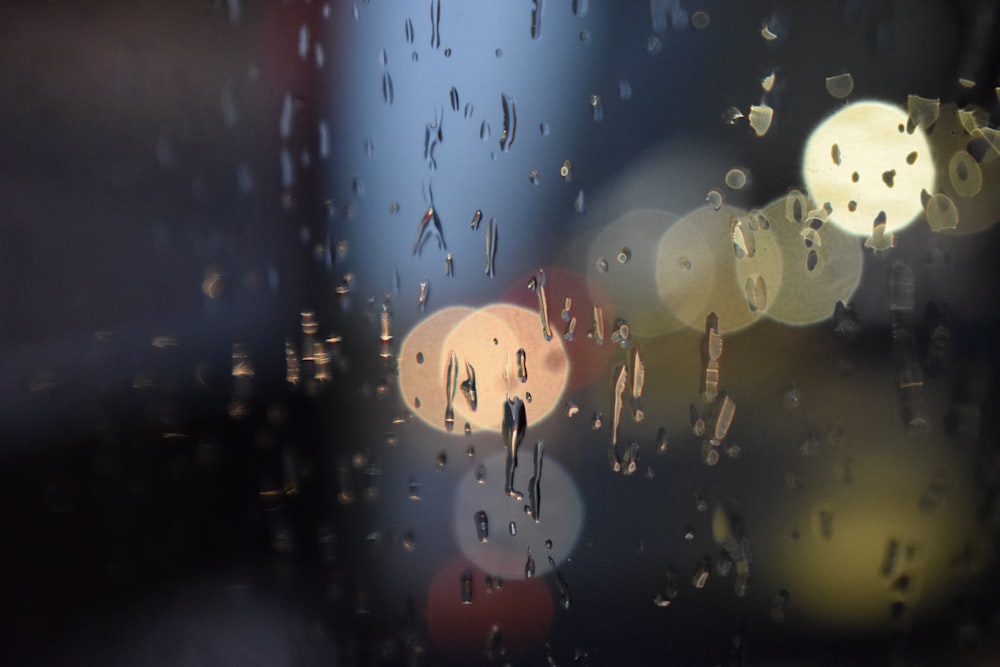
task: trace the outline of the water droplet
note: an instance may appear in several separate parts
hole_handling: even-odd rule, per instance
[[[909,119],[907,127],[907,131],[911,133],[916,126],[926,130],[932,126],[938,120],[940,113],[940,99],[935,99],[923,98],[916,95],[909,95],[907,101]]]
[[[657,607],[668,607],[677,597],[679,590],[677,576],[672,566],[667,566],[666,583],[663,592],[659,593],[654,597],[653,602]]]
[[[801,395],[801,391],[797,384],[793,382],[783,389],[781,397],[783,407],[787,410],[792,410],[799,407],[802,399]]]
[[[570,401],[566,401],[566,414],[567,418],[571,418],[575,416],[579,413],[579,407],[574,403]]]
[[[956,228],[959,222],[958,211],[953,201],[946,195],[942,193],[936,193],[928,201],[925,208],[926,217],[929,225],[934,232]]]
[[[702,459],[705,464],[709,466],[715,466],[719,461],[720,457],[718,448],[712,445],[710,441],[707,440],[702,443]]]
[[[745,117],[742,111],[736,107],[732,106],[725,109],[722,114],[723,121],[728,125],[732,126]]]
[[[564,330],[563,337],[566,341],[570,341],[574,340],[577,321],[577,317],[571,317],[567,322]]]
[[[487,231],[485,243],[486,245],[486,251],[485,274],[492,278],[495,274],[495,258],[497,249],[498,233],[498,226],[495,222],[494,218],[491,217],[488,221]]]
[[[814,249],[808,251],[806,258],[806,267],[807,271],[811,272],[815,270],[818,264],[819,258],[817,253]]]
[[[531,184],[536,186],[540,184],[540,177],[539,173],[537,169],[530,169],[528,177]]]
[[[412,44],[414,40],[414,30],[411,18],[407,18],[405,24],[405,36],[406,42]]]
[[[908,165],[914,165],[918,157],[918,151],[913,151],[906,156],[906,161]]]
[[[525,565],[524,571],[526,580],[535,577],[536,567],[531,548],[528,546]]]
[[[570,589],[561,571],[557,569],[556,574],[556,582],[560,597],[560,606],[564,609],[568,610],[571,606],[571,596]]]
[[[418,364],[423,364],[424,362],[424,356],[422,352],[418,352],[416,356],[416,360]]]
[[[725,183],[730,189],[737,190],[741,189],[747,184],[747,173],[744,169],[738,168],[732,168],[725,174]]]
[[[825,506],[818,509],[814,515],[814,524],[821,537],[826,540],[832,539],[834,527],[833,523],[834,519],[833,510]]]
[[[457,89],[454,87],[452,87],[449,94],[450,102],[452,110],[456,112],[459,110],[460,104],[459,95]]]
[[[531,29],[530,33],[533,40],[539,39],[541,35],[541,22],[543,7],[543,0],[532,0],[531,25]]]
[[[763,312],[767,306],[767,295],[766,286],[763,276],[757,275],[752,275],[747,278],[745,286],[747,302],[752,312]]]
[[[460,583],[461,603],[464,605],[472,604],[472,573],[470,569],[466,569],[462,574],[460,578]]]
[[[485,119],[481,124],[480,131],[479,135],[481,140],[485,142],[490,138],[491,134],[491,129],[489,124]]]
[[[378,61],[380,66],[385,67],[388,65],[388,57],[385,48],[382,48],[379,53]]]
[[[596,267],[599,271],[603,272],[607,272],[609,269],[609,264],[606,258],[600,257],[596,262]]]
[[[582,30],[579,34],[579,38],[580,42],[585,44],[591,42],[591,33],[587,30]]]
[[[420,500],[420,486],[416,479],[410,478],[407,485],[407,489],[408,499],[413,500]]]
[[[476,528],[477,537],[482,544],[488,542],[489,534],[489,529],[487,513],[483,510],[477,511],[474,517]]]
[[[894,187],[894,179],[896,175],[896,170],[893,169],[882,172],[882,180],[885,185],[890,188]]]
[[[407,531],[402,535],[400,545],[404,552],[410,552],[414,551],[415,547],[415,537],[412,532]]]
[[[750,126],[758,137],[762,137],[767,134],[773,121],[774,113],[774,109],[763,103],[759,105],[751,105],[749,112],[749,122]]]
[[[496,47],[495,52],[495,57],[497,58],[501,58],[503,54],[502,49]]]
[[[574,210],[580,214],[584,214],[586,211],[585,195],[582,189],[578,191],[578,192],[574,200]]]
[[[834,143],[831,147],[831,157],[833,162],[836,166],[840,166],[842,162],[842,157],[841,150],[838,144]]]
[[[684,528],[683,535],[684,541],[692,541],[696,538],[696,533],[694,527],[688,526]]]
[[[629,81],[624,79],[621,79],[618,84],[619,96],[622,101],[629,101],[632,96],[632,87]]]
[[[572,0],[572,10],[573,14],[577,17],[583,17],[587,15],[589,11],[589,0]]]
[[[603,426],[603,415],[599,412],[594,412],[592,419],[592,425],[591,423],[592,430],[600,430]]]
[[[517,372],[517,376],[520,382],[524,383],[527,382],[528,374],[526,364],[526,353],[524,348],[519,348],[516,354]]]
[[[382,78],[382,95],[387,105],[392,105],[394,96],[392,78],[388,72],[384,72]]]
[[[700,512],[706,512],[708,508],[707,501],[703,489],[698,489],[695,493],[695,509]]]
[[[444,51],[444,55],[447,59],[448,58],[450,57],[452,52],[450,48],[446,48]]]
[[[476,470],[475,477],[475,481],[479,484],[485,484],[486,478],[486,469],[484,464],[480,464]]]
[[[513,537],[517,536],[517,527],[515,522],[514,521],[510,521],[508,526],[509,534]]]
[[[692,585],[697,589],[704,588],[708,581],[711,569],[711,561],[709,557],[703,556],[697,563],[692,579]]]
[[[808,202],[805,196],[801,191],[795,190],[791,190],[786,198],[786,217],[790,222],[794,222],[801,225],[804,221],[807,210]]]
[[[501,93],[502,113],[503,117],[502,130],[499,142],[501,150],[505,152],[509,151],[513,144],[516,138],[517,122],[517,115],[516,104],[513,98],[505,93]]]
[[[594,122],[601,122],[603,119],[603,109],[601,97],[593,93],[590,97],[590,104],[592,108]]]
[[[694,28],[698,30],[702,30],[708,28],[710,23],[710,17],[705,11],[695,11],[691,17],[691,23]]]
[[[980,192],[983,182],[982,172],[978,162],[965,150],[960,150],[951,157],[948,168],[949,182],[959,196],[968,198],[974,196]]]
[[[440,35],[440,28],[441,6],[440,0],[431,0],[430,8],[431,28],[430,46],[436,49],[440,47],[441,40]]]
[[[713,210],[717,211],[721,209],[723,202],[723,197],[721,193],[716,190],[710,190],[706,196],[706,200],[712,208]]]
[[[660,53],[662,48],[662,44],[659,38],[652,34],[647,40],[646,48],[647,52],[651,55],[656,55]]]
[[[628,263],[631,258],[632,254],[630,248],[626,247],[622,247],[618,252],[616,258],[619,264],[623,265]]]
[[[560,168],[560,175],[566,183],[572,181],[573,170],[571,161],[567,159],[562,164]]]
[[[715,568],[716,572],[719,576],[724,578],[729,576],[735,564],[733,559],[725,549],[717,555],[715,562]]]
[[[848,73],[832,76],[826,78],[826,89],[831,96],[837,99],[843,99],[849,96],[852,92],[854,88],[854,83],[852,75]]]

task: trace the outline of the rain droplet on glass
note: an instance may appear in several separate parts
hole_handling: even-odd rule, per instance
[[[632,88],[629,80],[621,79],[618,84],[619,96],[622,101],[629,101],[632,96]]]
[[[383,98],[387,105],[392,105],[394,96],[392,78],[388,72],[384,72],[382,78],[382,92]]]
[[[603,119],[603,110],[602,101],[600,95],[592,94],[590,97],[590,104],[592,108],[594,122],[601,122]]]
[[[721,209],[723,202],[723,197],[721,193],[716,190],[712,190],[707,193],[706,200],[712,208],[713,210],[717,211]]]
[[[763,137],[769,130],[773,120],[774,112],[773,108],[766,104],[757,105],[751,105],[749,113],[749,122],[750,126],[758,137]]]
[[[832,76],[826,78],[826,89],[831,96],[837,99],[843,99],[847,97],[852,93],[854,86],[853,76],[849,73],[846,73],[838,75]]]
[[[567,159],[562,164],[559,171],[561,176],[566,183],[572,181],[573,169],[571,161]]]

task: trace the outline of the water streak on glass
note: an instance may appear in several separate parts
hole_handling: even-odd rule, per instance
[[[612,404],[612,444],[617,444],[619,435],[619,429],[624,401],[624,397],[627,385],[628,373],[627,368],[625,364],[619,364],[616,368],[614,374],[614,378]]]
[[[517,126],[517,109],[515,99],[506,93],[501,93],[502,125],[501,135],[499,141],[501,151],[508,152],[513,145],[516,138]]]
[[[431,29],[430,46],[435,49],[439,49],[441,42],[440,29],[441,7],[441,0],[431,0],[430,5],[430,15]]]

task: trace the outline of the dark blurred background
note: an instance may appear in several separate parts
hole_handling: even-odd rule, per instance
[[[0,472],[6,518],[0,524],[0,658],[6,664],[462,664],[427,637],[425,562],[394,581],[401,536],[375,528],[412,521],[418,538],[435,534],[430,510],[405,517],[388,502],[362,513],[342,495],[388,478],[426,477],[439,448],[391,474],[373,464],[393,462],[394,430],[428,443],[434,432],[389,422],[405,409],[395,391],[395,369],[378,360],[377,309],[398,280],[397,338],[419,321],[415,285],[429,269],[409,253],[421,212],[432,201],[444,213],[450,249],[479,275],[480,241],[458,240],[472,210],[496,211],[504,233],[500,281],[431,281],[434,305],[493,301],[583,235],[610,222],[578,212],[577,194],[612,190],[615,177],[660,140],[689,140],[715,159],[754,167],[754,201],[760,206],[798,183],[801,142],[830,107],[821,79],[840,70],[853,71],[863,96],[903,102],[912,93],[996,111],[1000,51],[998,11],[990,0],[958,2],[677,3],[572,3],[579,25],[559,24],[568,7],[545,0],[542,53],[529,53],[531,1],[508,7],[420,1],[407,13],[377,1],[37,1],[0,4]],[[761,630],[755,655],[740,647],[746,614],[728,608],[716,628],[706,626],[709,610],[670,625],[671,641],[662,638],[644,584],[662,579],[662,566],[642,566],[618,588],[594,574],[621,557],[597,529],[621,522],[630,555],[660,515],[665,496],[624,489],[603,494],[578,460],[594,522],[582,540],[602,555],[582,564],[573,585],[592,601],[550,635],[563,663],[586,662],[576,647],[587,644],[598,664],[926,664],[988,664],[996,643],[995,576],[972,578],[916,631],[844,635],[815,626],[786,634]],[[969,392],[986,415],[976,437],[955,455],[963,472],[978,468],[977,504],[989,544],[997,527],[996,389],[996,230],[937,243],[925,229],[895,255],[931,277],[934,261],[958,267],[940,282],[953,308],[957,377],[975,379]],[[822,332],[763,325],[741,348],[748,356],[779,339],[879,364],[889,349],[884,264],[871,259],[855,307],[867,327],[847,353]],[[757,103],[759,80],[777,61],[783,80],[820,83],[774,95],[777,119],[766,154],[749,134],[735,138],[720,117],[727,105]],[[434,165],[425,133],[448,104],[452,78],[476,109],[460,136],[451,110]],[[571,189],[532,188],[528,170],[572,154],[577,176]],[[514,90],[521,113],[520,144],[498,152],[500,92]],[[713,18],[698,52],[688,22],[696,9]],[[452,466],[439,492],[423,485],[436,514],[457,482]],[[588,95],[601,90],[607,114],[595,131]],[[781,39],[761,51],[760,21],[771,20]],[[518,659],[540,665],[554,649],[534,645]],[[700,189],[674,203],[678,214],[704,201]],[[643,591],[641,615],[622,603],[635,587]],[[393,73],[394,102],[386,105],[382,68]],[[462,32],[452,26],[479,13],[481,26]],[[434,45],[434,11],[439,6],[444,43]],[[636,100],[629,106],[618,89],[626,75]],[[488,142],[481,142],[480,117],[493,121]],[[604,376],[583,398],[607,394]],[[748,389],[755,383],[762,362],[743,375]],[[490,176],[499,156],[510,169]],[[412,16],[414,40],[398,16]],[[315,382],[318,368],[337,377]],[[290,371],[288,348],[302,368]]]

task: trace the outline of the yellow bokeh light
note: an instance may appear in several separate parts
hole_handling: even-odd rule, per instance
[[[922,212],[921,191],[934,192],[936,169],[924,131],[919,127],[908,126],[909,116],[905,110],[883,102],[865,101],[846,106],[816,127],[806,145],[803,162],[803,176],[814,202],[831,205],[830,220],[848,232],[861,236],[871,236],[874,220],[884,216],[886,223],[885,233],[890,234],[907,226]]]

